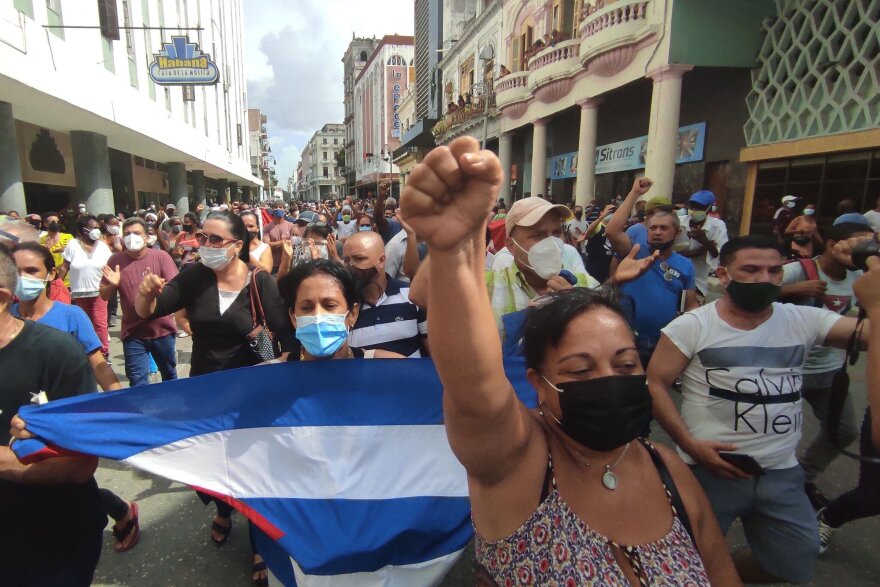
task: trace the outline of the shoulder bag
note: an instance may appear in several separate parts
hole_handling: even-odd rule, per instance
[[[281,355],[277,338],[270,329],[267,323],[256,279],[260,269],[254,269],[251,274],[249,289],[250,304],[253,323],[253,328],[246,336],[250,347],[261,361],[267,361],[275,359]]]

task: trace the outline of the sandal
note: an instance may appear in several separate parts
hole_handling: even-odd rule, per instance
[[[122,529],[117,528],[115,524],[112,533],[116,541],[114,547],[117,552],[124,552],[134,547],[139,542],[139,518],[138,513],[139,511],[137,502],[131,502],[129,505],[131,517]],[[126,546],[124,543],[130,536],[130,541]]]
[[[232,526],[231,516],[230,518],[226,518],[229,520],[229,525],[225,526],[217,522],[216,519],[213,521],[211,529],[212,533],[211,538],[214,543],[219,546],[226,542],[231,532]],[[214,532],[222,536],[221,540],[216,540],[213,535]]]
[[[252,569],[252,579],[255,585],[259,587],[268,587],[268,574],[262,577],[256,578],[257,575],[267,570],[267,566],[264,560],[260,562],[253,564]]]

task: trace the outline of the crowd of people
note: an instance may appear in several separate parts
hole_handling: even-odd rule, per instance
[[[729,236],[713,192],[701,189],[678,204],[642,176],[626,196],[601,205],[566,206],[533,195],[508,204],[497,198],[503,175],[497,158],[466,136],[434,150],[413,171],[400,203],[383,188],[377,199],[201,205],[182,215],[171,205],[111,215],[47,212],[37,218],[10,213],[0,224],[0,356],[8,375],[0,393],[0,410],[17,438],[27,438],[26,423],[13,417],[22,405],[123,386],[112,369],[109,333],[118,320],[128,387],[177,379],[177,339],[192,337],[191,377],[242,367],[291,361],[431,357],[444,385],[444,416],[450,445],[467,472],[476,538],[477,584],[654,585],[738,585],[744,582],[810,582],[817,558],[844,523],[880,513],[880,423],[865,412],[862,427],[849,394],[841,394],[836,377],[856,346],[867,347],[869,404],[876,414],[880,403],[880,259],[852,253],[877,240],[875,217],[844,210],[829,228],[816,226],[814,206],[786,195],[772,235]],[[0,585],[89,585],[100,555],[102,531],[110,516],[118,552],[139,543],[138,506],[95,484],[96,459],[69,455],[23,466],[5,445],[0,448],[0,511],[11,527],[41,529],[2,540]],[[862,459],[858,486],[834,500],[820,490],[826,467],[859,437]],[[520,356],[540,404],[531,410],[518,400],[502,366],[505,356]],[[205,505],[213,503],[210,541],[223,545],[233,528],[232,506],[199,492]],[[731,554],[724,537],[737,518],[743,524],[749,548]],[[803,441],[803,398],[823,425],[821,434]],[[267,585],[267,565],[254,547],[253,582]],[[665,430],[676,446],[649,440],[652,428]]]

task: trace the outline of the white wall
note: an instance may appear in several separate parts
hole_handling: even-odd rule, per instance
[[[61,131],[87,130],[106,135],[111,148],[165,162],[184,161],[190,169],[203,168],[210,175],[242,181],[253,178],[250,169],[247,121],[247,104],[242,41],[244,33],[242,0],[130,0],[130,26],[203,27],[202,31],[189,31],[189,37],[216,62],[220,71],[219,85],[195,88],[196,101],[184,103],[182,87],[168,87],[167,100],[165,88],[153,85],[148,78],[148,65],[162,43],[161,31],[130,31],[132,63],[138,79],[132,84],[126,31],[120,29],[120,40],[107,42],[97,29],[66,29],[49,32],[40,25],[50,22],[45,0],[32,0],[33,18],[11,9],[12,0],[0,2],[0,100],[12,102],[15,118]],[[99,24],[96,0],[59,0],[64,25]],[[117,0],[120,27],[126,24],[122,0]],[[237,125],[241,125],[242,145],[238,144]],[[176,32],[168,29],[164,41]]]

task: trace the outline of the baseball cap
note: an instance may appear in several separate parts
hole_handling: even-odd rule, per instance
[[[518,226],[529,227],[538,223],[549,212],[554,211],[558,213],[561,219],[567,219],[572,215],[569,208],[560,204],[555,205],[541,198],[533,196],[517,200],[508,211],[505,221],[506,230],[506,234],[510,235],[513,229]]]
[[[785,204],[789,202],[798,200],[799,198],[795,196],[791,195],[785,195],[781,200],[783,204]]]
[[[716,199],[714,193],[708,190],[700,190],[691,195],[689,201],[705,207],[708,207],[714,204]]]
[[[672,202],[668,197],[662,196],[655,196],[649,199],[648,198],[645,210],[646,212],[653,209],[662,208],[667,208],[671,211],[673,206]]]
[[[834,220],[833,225],[837,225],[845,223],[852,223],[859,224],[870,227],[870,222],[864,215],[857,213],[848,213],[840,216]]]
[[[174,204],[168,203],[170,204],[165,205],[165,209],[167,210],[168,209],[176,210],[176,206]]]

